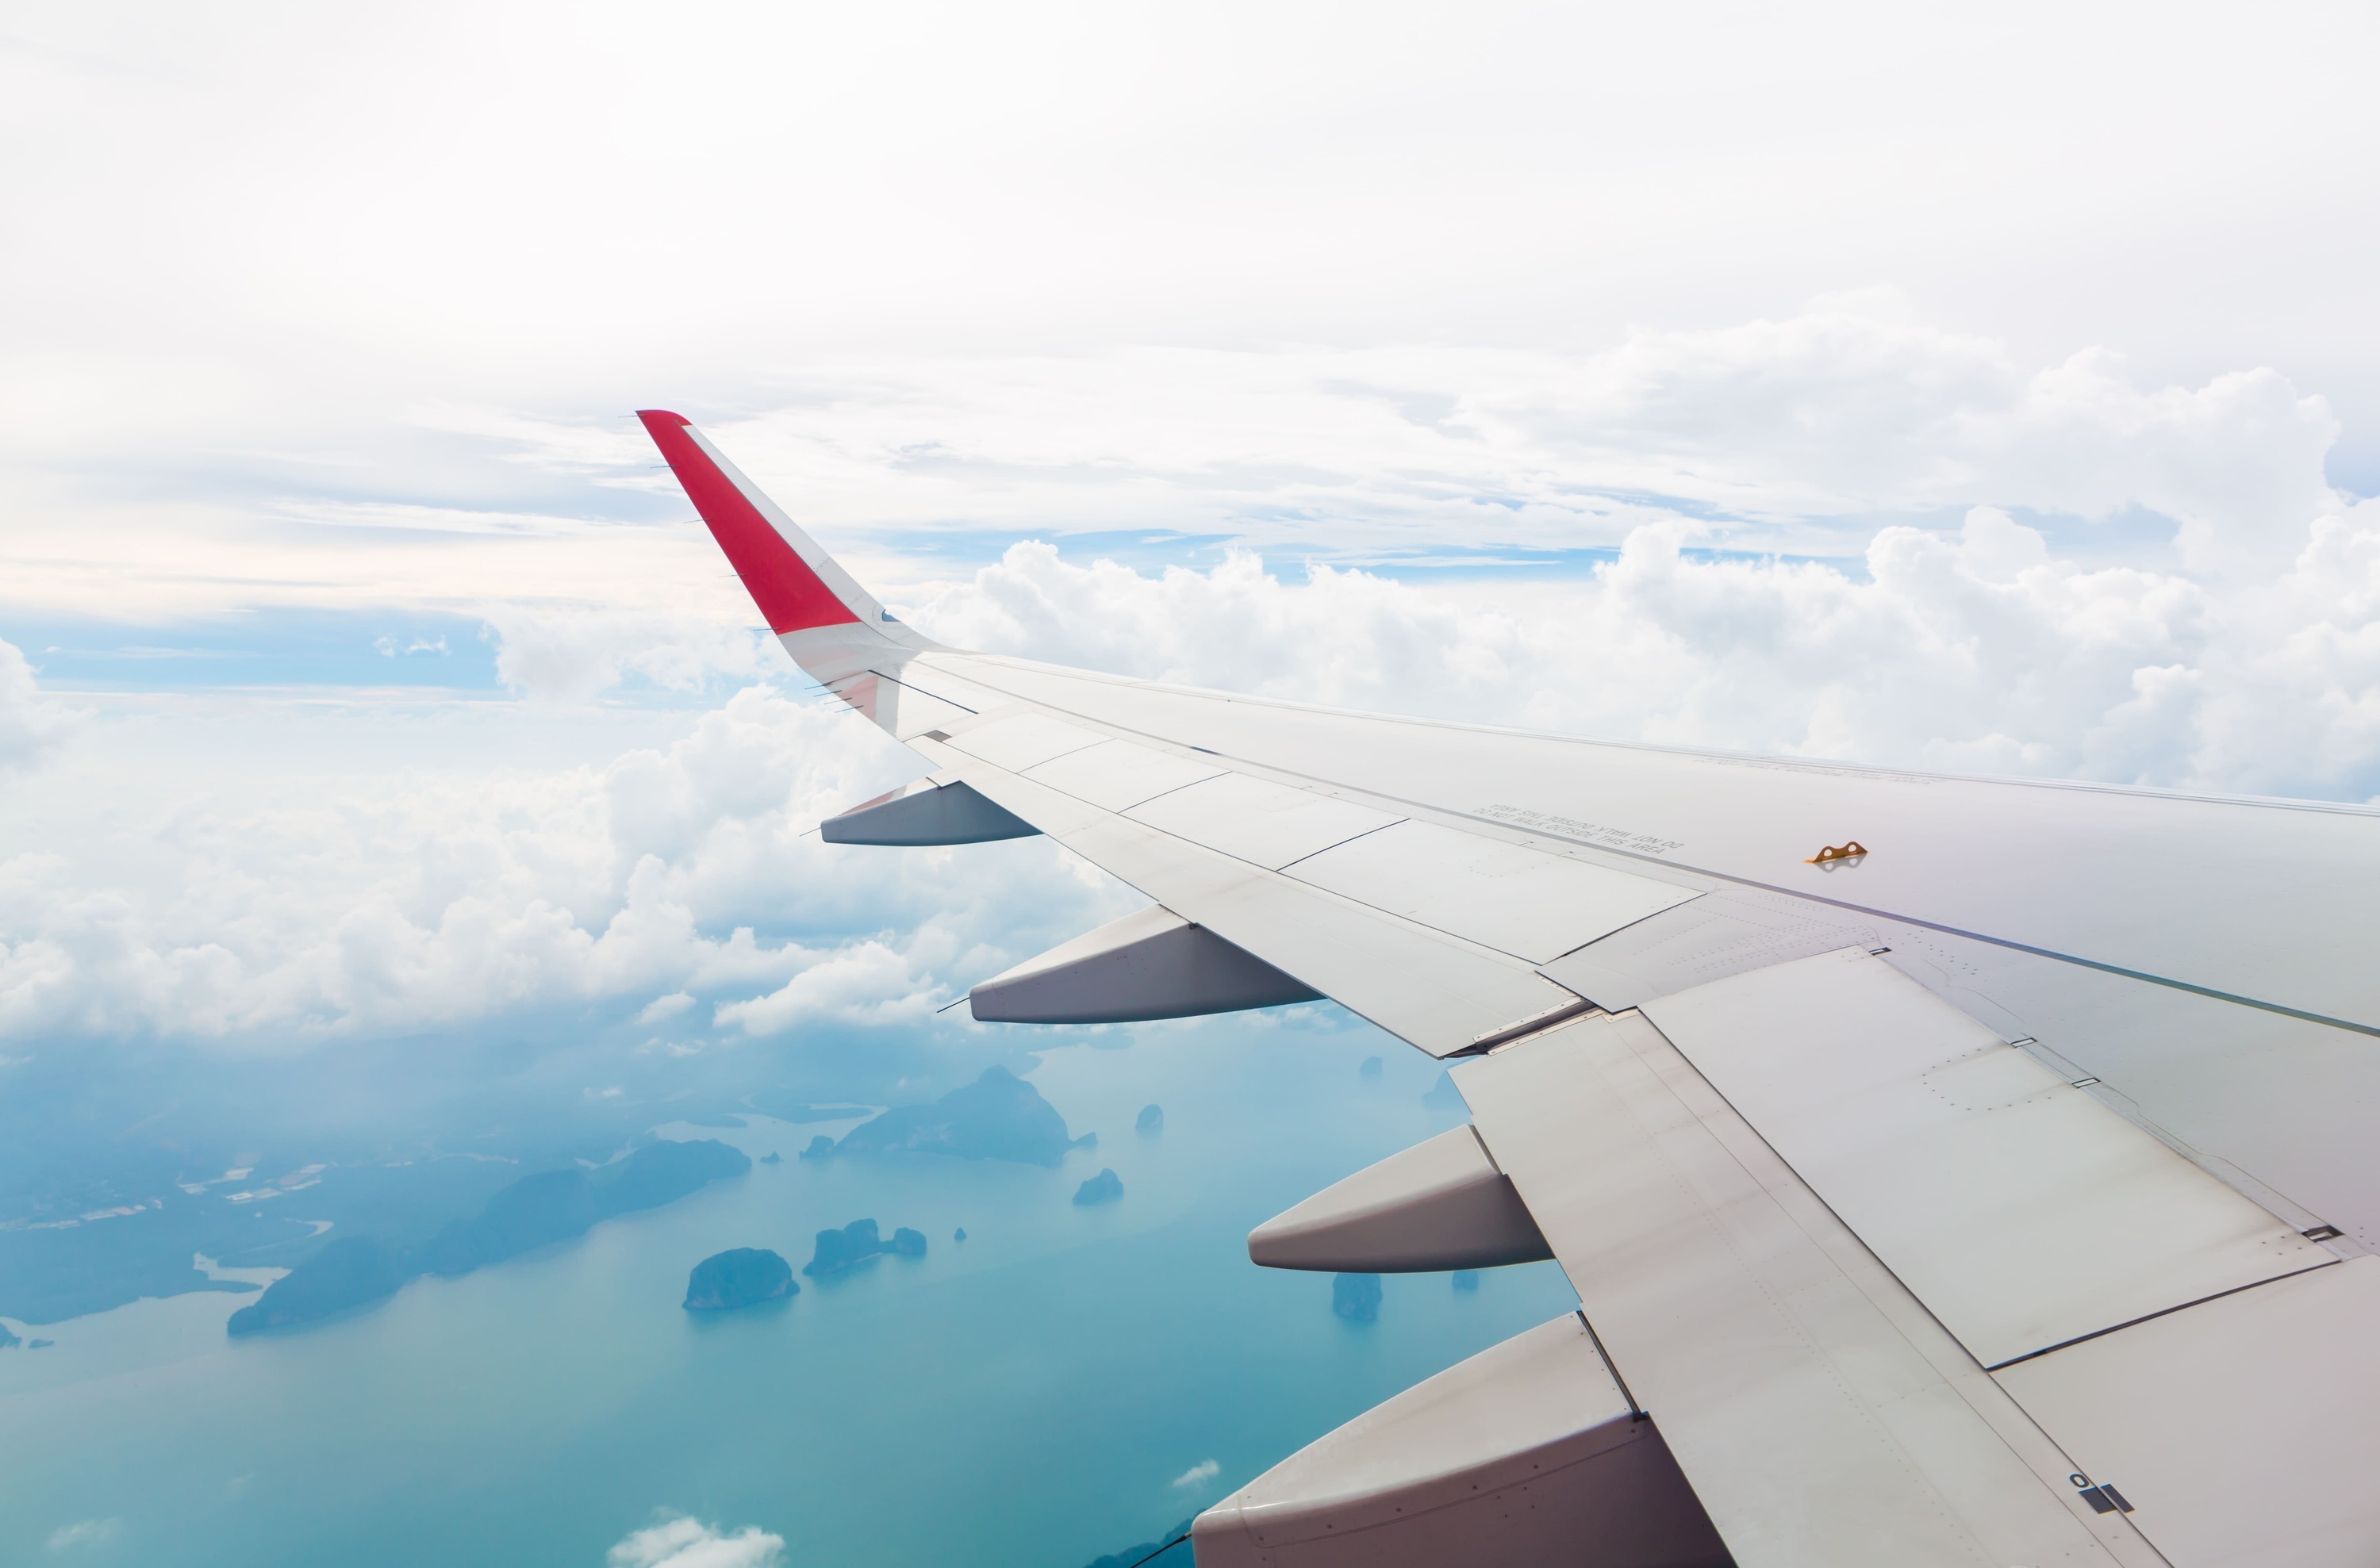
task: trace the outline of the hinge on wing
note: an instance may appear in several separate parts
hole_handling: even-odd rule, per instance
[[[2098,1514],[2113,1513],[2131,1514],[2134,1506],[2110,1483],[2095,1483],[2080,1473],[2072,1473],[2068,1479],[2078,1489],[2078,1495]]]
[[[1815,856],[1805,858],[1803,863],[1825,864],[1840,861],[1862,859],[1869,852],[1856,840],[1849,840],[1844,845],[1825,847]]]
[[[1543,1011],[1484,1032],[1460,1050],[1449,1054],[1455,1056],[1484,1055],[1495,1048],[1560,1022],[1566,1022],[1579,1015],[1598,1010],[1596,1004],[1585,997],[1573,996]]]

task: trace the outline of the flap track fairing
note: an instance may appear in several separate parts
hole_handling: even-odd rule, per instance
[[[1143,1021],[1237,1011],[1322,999],[1318,993],[1223,938],[1159,906],[1152,906],[1058,947],[971,989],[971,1015],[979,1021],[1071,1024]]]
[[[1416,1144],[1343,1179],[1257,1228],[1247,1239],[1251,1260],[1267,1267],[1344,1272],[1415,1272],[1478,1269],[1548,1260],[1553,1252],[1509,1178],[1495,1166],[1472,1127],[1465,1125]]]
[[[1452,1563],[1495,1563],[1509,1568],[1557,1568],[1592,1562],[1598,1568],[1725,1568],[1730,1556],[1653,1422],[1631,1410],[1579,1317],[1567,1315],[1516,1336],[1407,1390],[1311,1444],[1196,1518],[1192,1534],[1197,1568],[1418,1568]]]
[[[820,838],[829,843],[906,847],[942,846],[985,842],[1035,836],[1040,831],[962,781],[938,785],[932,780],[919,780],[863,803],[821,823]]]

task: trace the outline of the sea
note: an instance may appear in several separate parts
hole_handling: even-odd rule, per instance
[[[1553,1264],[1488,1271],[1466,1292],[1445,1275],[1389,1276],[1376,1321],[1334,1316],[1330,1276],[1259,1270],[1245,1259],[1246,1231],[1331,1181],[1462,1119],[1424,1101],[1440,1067],[1369,1028],[1206,1022],[1044,1050],[1028,1080],[1096,1144],[1053,1169],[925,1154],[811,1162],[795,1157],[812,1136],[854,1124],[657,1125],[662,1137],[719,1138],[773,1163],[662,1209],[604,1223],[583,1237],[453,1280],[417,1280],[386,1303],[294,1333],[231,1342],[224,1320],[252,1297],[209,1293],[147,1301],[30,1331],[55,1345],[0,1352],[0,1563],[451,1568],[462,1564],[598,1568],[629,1534],[678,1516],[783,1537],[785,1564],[1070,1568],[1150,1539],[1338,1424],[1422,1378],[1575,1305]],[[728,1247],[772,1247],[799,1268],[819,1230],[865,1217],[925,1232],[929,1252],[812,1281],[789,1301],[720,1316],[680,1308],[691,1265]],[[1075,1189],[1103,1167],[1121,1176],[1121,1201],[1077,1208]],[[1162,1133],[1135,1133],[1137,1112],[1161,1105]],[[1159,1565],[1189,1568],[1184,1547]]]

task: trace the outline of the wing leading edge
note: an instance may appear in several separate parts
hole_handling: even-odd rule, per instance
[[[1157,907],[987,984],[979,1017],[1172,1017],[1321,994],[1455,1067],[1490,1180],[1516,1194],[1585,1305],[1580,1327],[1628,1412],[1548,1426],[1524,1390],[1585,1353],[1554,1324],[1449,1371],[1295,1456],[1199,1522],[1201,1563],[1426,1562],[1467,1539],[1512,1562],[1686,1563],[2366,1562],[2380,1557],[2380,1507],[2359,1479],[2380,1451],[2380,1176],[2360,1158],[2360,1106],[2380,1096],[2380,969],[2356,960],[2380,907],[2380,817],[2367,811],[1726,758],[1310,709],[945,649],[899,624],[682,417],[640,416],[794,660],[936,770],[830,836],[852,842],[959,842],[1038,829],[1146,893]],[[1361,1227],[1394,1270],[1432,1267],[1451,1210],[1446,1192],[1416,1190],[1398,1236],[1404,1165],[1367,1178]],[[1820,861],[1813,851],[1852,837],[1871,852]]]

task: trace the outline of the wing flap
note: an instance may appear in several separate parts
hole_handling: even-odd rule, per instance
[[[2380,1562],[2380,1493],[2371,1485],[2371,1455],[2380,1451],[2380,1358],[2372,1348],[2380,1321],[2380,1258],[2365,1257],[2215,1300],[2007,1368],[1996,1377],[2072,1453],[2080,1480],[2114,1490],[2145,1534],[2177,1562],[2316,1566]]]
[[[1982,1362],[1993,1367],[2206,1297],[2337,1261],[2335,1257],[1875,956],[1855,948],[1753,971],[1645,1004],[1644,1013]]]
[[[1848,1568],[2162,1562],[2123,1516],[2097,1517],[2065,1487],[2066,1457],[1651,1026],[1633,1014],[1592,1017],[1519,1042],[1452,1073],[1499,1166],[1511,1177],[1570,1278],[1621,1379],[1656,1422],[1738,1563],[1746,1568]]]

